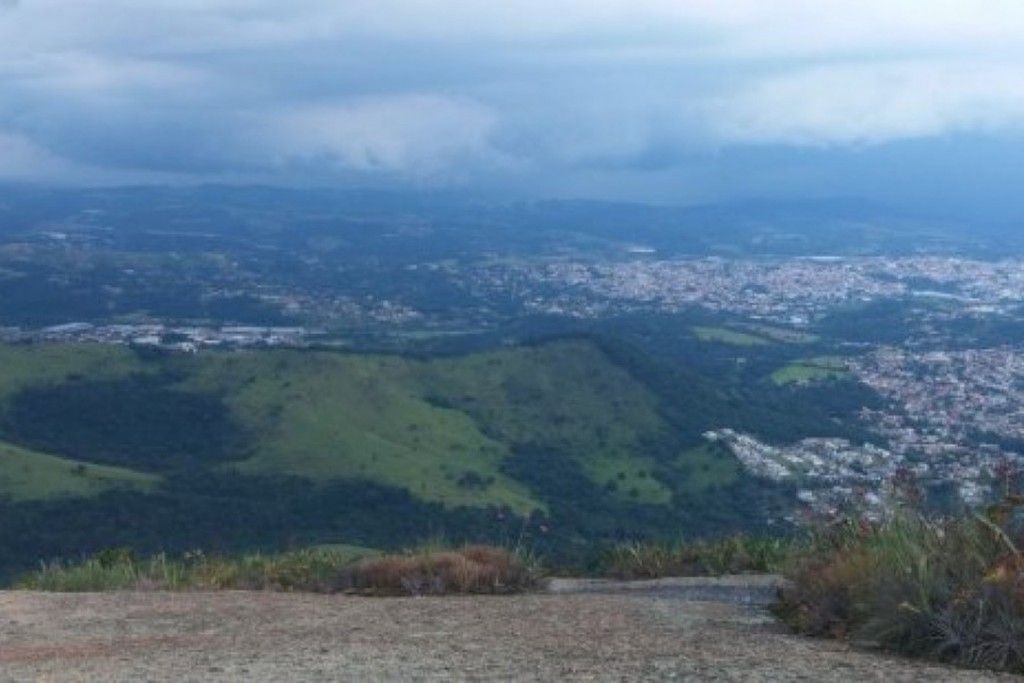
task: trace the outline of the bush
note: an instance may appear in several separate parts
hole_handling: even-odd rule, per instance
[[[666,543],[647,543],[641,542],[619,545],[609,552],[603,563],[606,574],[624,579],[649,579],[672,576],[700,576],[742,573],[774,573],[781,570],[791,551],[792,542],[786,539],[754,537],[745,535],[737,535],[728,538],[688,542]]]
[[[880,523],[843,522],[819,531],[810,546],[794,560],[786,574],[792,583],[781,591],[777,614],[801,633],[862,640],[904,654],[934,658],[948,662],[1024,673],[1024,559],[1018,549],[1021,535],[1004,505],[984,515],[933,521],[917,513],[905,512]]]
[[[461,593],[488,593],[495,594],[521,592],[538,586],[540,577],[536,563],[529,557],[503,549],[485,546],[470,546],[460,550],[422,551],[404,555],[391,555],[360,561],[342,574],[341,589],[379,595],[415,595]]]
[[[174,560],[162,554],[140,561],[129,551],[119,549],[103,551],[77,564],[50,562],[17,583],[23,589],[64,592],[127,590],[252,590],[297,591],[325,593],[347,592],[371,595],[408,595],[462,593],[509,593],[523,591],[538,585],[540,575],[536,563],[524,553],[485,546],[468,546],[457,550],[426,548],[404,554],[366,557],[373,552],[350,547],[313,549],[273,555],[254,554],[231,558],[207,556],[200,552],[188,553]]]

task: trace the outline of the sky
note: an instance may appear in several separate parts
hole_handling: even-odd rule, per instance
[[[928,206],[971,207],[1008,215],[1024,209],[1016,185],[1024,170],[1024,2],[1017,0],[510,0],[492,3],[464,0],[0,0],[0,180],[83,184],[229,182],[350,187],[443,188],[512,196],[579,197],[686,203],[754,197],[862,196]]]

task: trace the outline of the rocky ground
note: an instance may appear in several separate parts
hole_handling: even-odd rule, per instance
[[[0,591],[0,680],[195,681],[242,680],[640,680],[966,681],[997,680],[995,676],[914,662],[788,634],[762,608],[771,593],[771,579],[728,579],[720,580],[677,580],[631,585],[586,581],[555,581],[548,593],[507,597],[375,598],[248,592],[61,594]]]

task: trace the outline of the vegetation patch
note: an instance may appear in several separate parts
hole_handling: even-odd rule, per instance
[[[698,468],[713,481],[722,467],[706,473],[707,461],[688,466],[679,456],[692,426],[677,424],[668,414],[664,400],[593,341],[575,338],[459,356],[429,359],[392,355],[283,350],[236,353],[209,352],[188,356],[156,353],[146,356],[116,347],[43,345],[0,348],[0,438],[28,449],[80,461],[163,473],[214,466],[241,474],[298,476],[317,482],[355,478],[404,489],[424,501],[455,507],[503,507],[521,515],[550,511],[550,501],[536,495],[522,479],[507,475],[505,464],[523,450],[571,460],[604,497],[630,504],[671,506],[675,497],[708,487],[678,489],[676,470]]]
[[[1024,673],[1024,557],[1020,550],[1024,541],[1019,514],[1023,499],[989,509],[989,514],[934,521],[911,511],[877,524],[850,522],[834,525],[820,532],[809,547],[797,557],[786,573],[792,584],[782,592],[777,614],[801,633],[871,642],[892,651],[960,664]]]
[[[199,548],[218,554],[309,545],[337,539],[390,550],[440,532],[459,542],[503,543],[528,535],[530,547],[555,562],[590,568],[607,545],[625,538],[672,537],[681,526],[696,536],[760,528],[789,509],[793,493],[744,475],[732,455],[700,448],[699,434],[733,415],[734,405],[694,376],[644,364],[642,354],[604,340],[571,337],[457,356],[425,357],[285,349],[187,354],[145,353],[125,348],[55,345],[0,347],[0,427],[0,438],[23,451],[18,458],[0,458],[0,479],[33,497],[0,498],[0,580],[54,557],[83,556],[109,545],[126,545],[146,554]],[[26,486],[25,453],[53,456],[55,484]],[[87,404],[85,388],[102,390],[104,411],[139,417],[120,421]],[[192,410],[205,405],[216,419],[205,427],[193,428]],[[124,486],[105,485],[116,473],[129,477]],[[60,498],[57,493],[73,489],[91,498]],[[767,426],[778,423],[774,413],[762,420]]]
[[[693,326],[692,331],[696,338],[703,342],[720,343],[735,346],[748,347],[769,345],[771,341],[765,337],[729,329],[724,327],[710,326]]]
[[[220,589],[298,591],[328,591],[341,571],[361,558],[373,555],[376,551],[356,546],[335,545],[327,548],[316,548],[280,554],[251,554],[234,557],[209,556],[199,551],[191,551],[173,559],[163,553],[140,559],[129,547],[104,550],[78,563],[53,562],[45,564],[38,570],[23,577],[14,585],[22,589],[61,592],[84,592],[122,590],[216,590]]]
[[[670,543],[644,542],[621,544],[613,548],[603,560],[604,573],[622,579],[649,579],[684,576],[716,576],[741,573],[776,573],[784,567],[794,550],[794,543],[788,539],[735,535],[727,538]]]
[[[812,358],[796,361],[774,371],[771,375],[772,382],[776,385],[800,384],[825,380],[844,380],[850,377],[848,366],[844,358],[836,356],[821,356]]]
[[[776,342],[787,344],[809,344],[817,342],[820,339],[818,335],[790,328],[760,324],[747,323],[740,326],[744,329],[752,333],[770,340]]]
[[[676,437],[660,414],[657,397],[625,370],[611,361],[595,344],[582,340],[564,340],[533,346],[477,354],[455,359],[439,359],[420,368],[421,381],[434,402],[464,411],[490,437],[515,449],[542,452],[574,460],[592,482],[619,500],[662,505],[670,502],[671,490],[655,476],[658,444],[667,445],[669,450]]]
[[[259,590],[329,593],[344,592],[378,596],[468,593],[511,593],[523,591],[539,586],[540,574],[537,564],[525,554],[491,546],[467,546],[456,549],[425,548],[401,554],[385,555],[367,548],[337,545],[273,555],[254,554],[235,557],[209,557],[197,551],[173,559],[163,554],[140,560],[127,548],[105,550],[77,564],[51,563],[21,579],[16,585],[22,589],[62,592],[82,592],[124,590]]]
[[[538,565],[528,555],[490,546],[469,546],[456,550],[431,550],[372,558],[356,563],[341,575],[341,584],[345,590],[374,595],[439,595],[456,593],[489,594],[501,594],[521,592],[535,588],[539,585],[541,577]]]
[[[145,491],[152,489],[160,480],[157,476],[123,468],[83,463],[26,449],[0,442],[0,500],[5,499],[12,502],[20,502],[56,498],[89,497],[114,489],[133,489]]]
[[[729,451],[718,444],[706,443],[684,451],[676,460],[676,466],[681,474],[679,478],[681,490],[692,496],[702,496],[731,485],[738,481],[742,474],[742,467],[737,459]]]
[[[318,481],[359,478],[406,489],[416,497],[448,506],[505,507],[523,515],[545,507],[544,503],[530,496],[525,486],[501,473],[500,466],[509,451],[503,442],[487,436],[466,412],[433,404],[423,383],[424,361],[395,356],[276,351],[256,354],[211,354],[192,362],[185,385],[192,390],[223,395],[232,415],[250,437],[252,456],[230,467],[244,474],[287,474]]]
[[[2,421],[2,431],[6,438],[45,452],[59,453],[83,461],[125,466],[157,471],[178,468],[193,462],[222,460],[232,457],[241,439],[220,398],[211,394],[182,391],[170,385],[172,380],[161,375],[136,373],[119,379],[77,379],[22,388],[10,400]]]
[[[0,344],[0,400],[5,400],[27,387],[49,384],[84,378],[91,380],[107,380],[121,378],[134,373],[145,372],[148,368],[126,349],[117,346],[94,344],[10,345]]]

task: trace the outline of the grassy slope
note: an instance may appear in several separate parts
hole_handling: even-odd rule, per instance
[[[407,488],[416,496],[453,505],[506,505],[522,513],[542,507],[521,484],[501,474],[498,466],[507,453],[502,445],[484,436],[465,413],[431,406],[421,395],[413,370],[417,362],[395,357],[277,351],[255,354],[205,355],[188,386],[225,392],[231,410],[254,437],[254,456],[236,466],[243,472],[282,472],[318,480],[360,476],[383,484]],[[485,489],[460,486],[458,482],[469,471],[485,480],[494,479]]]
[[[520,512],[545,508],[520,483],[502,473],[501,464],[518,445],[575,457],[583,469],[599,486],[615,480],[621,495],[644,502],[667,503],[671,492],[649,474],[654,462],[643,456],[642,439],[666,428],[657,415],[655,398],[588,343],[572,341],[498,351],[458,358],[423,361],[391,356],[280,352],[207,356],[189,386],[224,392],[235,415],[257,437],[254,456],[237,467],[247,472],[284,472],[314,479],[360,477],[409,489],[415,496],[452,505],[506,505]],[[458,484],[469,472],[488,485],[468,486]]]
[[[808,344],[813,343],[819,340],[818,336],[814,334],[790,328],[761,324],[748,323],[741,326],[746,330],[753,334],[767,339],[774,342],[789,344]]]
[[[0,498],[21,501],[72,496],[92,496],[113,488],[130,487],[148,489],[158,481],[157,477],[122,468],[89,464],[82,468],[78,462],[0,442]],[[141,366],[124,350],[116,347],[93,345],[48,346],[32,347],[0,345],[0,401],[5,400],[20,389],[32,384],[63,381],[74,375],[112,378],[141,370]]]
[[[696,496],[707,493],[714,486],[726,486],[738,480],[742,472],[742,467],[735,457],[710,444],[705,444],[683,452],[677,459],[678,466],[686,468],[690,475],[686,480],[686,492]]]
[[[805,382],[828,379],[844,379],[850,376],[845,360],[841,357],[823,356],[793,362],[771,373],[771,380],[777,385]]]
[[[106,379],[122,377],[134,372],[144,371],[145,367],[129,352],[121,347],[89,344],[24,346],[0,345],[0,400],[6,399],[23,387],[48,382],[60,382],[76,376],[87,376],[91,379]]]
[[[249,473],[287,473],[318,481],[356,477],[406,489],[419,498],[452,506],[503,505],[522,513],[547,507],[523,485],[501,471],[505,460],[521,449],[555,458],[572,458],[595,484],[612,488],[622,500],[658,504],[671,502],[671,491],[652,474],[656,466],[648,444],[664,442],[669,428],[659,414],[656,397],[587,341],[567,340],[535,346],[510,348],[455,358],[420,360],[395,356],[276,350],[244,353],[210,353],[144,362],[124,348],[92,346],[0,347],[0,404],[25,385],[60,381],[79,375],[88,379],[115,378],[171,364],[186,377],[179,388],[219,393],[248,436],[250,456],[230,466]],[[154,479],[128,470],[88,465],[84,476],[72,462],[22,450],[17,457],[0,455],[0,495],[39,498],[70,493],[89,495],[112,485],[149,485]],[[703,455],[680,454],[680,468],[691,458],[696,481],[728,482],[732,474],[715,463],[702,469]]]
[[[540,346],[489,352],[460,359],[435,361],[426,367],[428,384],[446,400],[468,412],[484,429],[504,442],[547,452],[573,455],[590,479],[601,486],[615,481],[620,497],[656,504],[669,502],[671,492],[660,482],[649,475],[655,463],[644,455],[644,439],[660,435],[667,427],[658,416],[656,398],[625,371],[611,363],[593,344],[580,341],[563,341]]]
[[[76,461],[27,450],[0,441],[0,498],[6,498],[16,502],[59,497],[92,496],[113,488],[130,488],[149,489],[157,483],[159,477],[122,468],[80,463]]]

